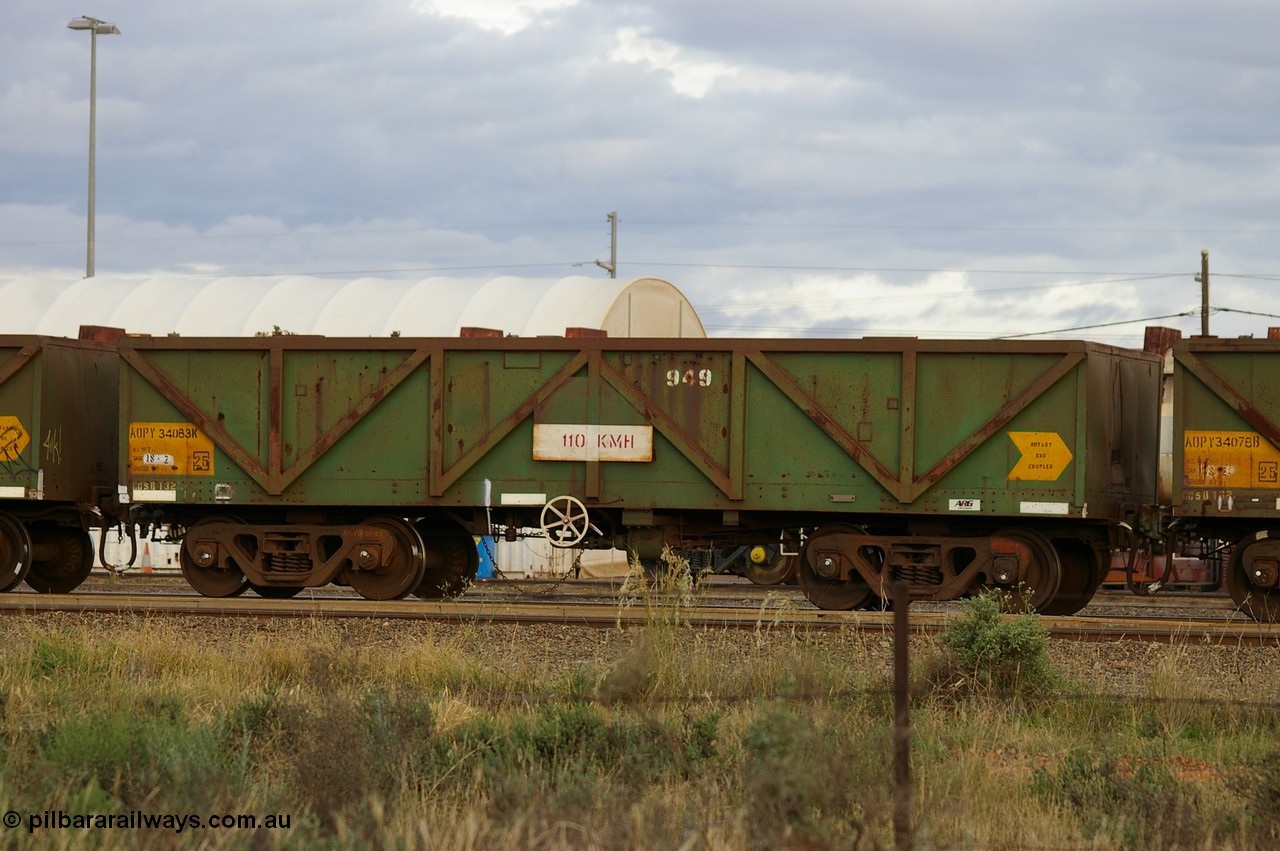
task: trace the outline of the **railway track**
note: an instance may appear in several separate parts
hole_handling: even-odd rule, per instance
[[[593,598],[613,600],[626,593],[637,594],[624,577],[572,579],[561,575],[535,578],[504,578],[484,579],[473,582],[464,598],[483,599],[522,599],[553,602]],[[1099,590],[1087,610],[1116,609],[1179,610],[1228,614],[1236,610],[1226,592],[1165,591],[1150,597],[1138,597],[1121,588],[1109,587]],[[811,605],[797,585],[760,586],[738,576],[724,574],[704,577],[691,593],[698,599],[712,604],[740,602],[747,605],[757,606],[762,599],[789,600],[806,607]],[[98,569],[76,590],[89,593],[106,592],[196,594],[176,569],[162,568],[145,574],[135,569],[120,575]],[[350,592],[337,585],[302,590],[303,597],[350,596]],[[931,605],[947,607],[955,604],[915,603],[914,608]],[[21,587],[14,592],[30,592],[26,587]]]
[[[367,601],[342,588],[309,589],[291,600],[274,600],[255,597],[205,598],[183,588],[179,579],[153,576],[88,582],[79,592],[66,595],[15,593],[0,595],[0,614],[27,616],[50,612],[256,618],[371,618],[477,624],[550,623],[600,628],[637,627],[652,624],[677,624],[700,628],[846,630],[888,634],[893,630],[893,614],[879,611],[825,611],[810,606],[798,591],[730,583],[708,585],[683,601],[660,593],[619,597],[619,581],[567,582],[549,590],[550,583],[479,583],[462,598],[445,601],[406,600],[385,602]],[[1044,617],[1043,622],[1053,638],[1077,641],[1140,641],[1170,643],[1202,642],[1235,646],[1280,646],[1280,625],[1257,623],[1234,611],[1226,597],[1192,596],[1142,599],[1126,594],[1103,594],[1080,614],[1072,617]],[[937,633],[962,610],[959,604],[915,603],[909,615],[913,632]]]

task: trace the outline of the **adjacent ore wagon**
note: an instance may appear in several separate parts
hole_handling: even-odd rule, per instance
[[[89,574],[95,558],[87,529],[116,522],[118,515],[116,454],[117,436],[116,395],[117,358],[113,347],[103,343],[36,336],[0,336],[0,591],[10,590],[24,580],[36,591],[66,593],[78,586]]]
[[[1222,542],[1229,555],[1225,576],[1228,591],[1240,608],[1258,620],[1280,620],[1280,339],[1192,337],[1174,345],[1172,458],[1175,486],[1172,496],[1174,524],[1178,537]]]
[[[182,537],[181,568],[204,595],[234,595],[248,586],[278,597],[333,580],[374,599],[451,594],[476,572],[472,534],[547,535],[556,546],[622,547],[647,560],[664,548],[743,553],[757,570],[795,569],[807,597],[823,608],[872,606],[900,579],[920,598],[949,599],[986,587],[1006,589],[1014,603],[1047,612],[1072,613],[1087,603],[1100,581],[1114,525],[1154,500],[1160,357],[1081,342],[964,342],[905,339],[825,340],[681,340],[577,338],[330,338],[280,335],[247,339],[133,338],[121,341],[121,465],[138,521]]]

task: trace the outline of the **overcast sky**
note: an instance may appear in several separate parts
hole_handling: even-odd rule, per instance
[[[0,275],[84,275],[90,37],[65,25],[84,13],[115,22],[122,34],[97,38],[97,274],[197,275],[302,273],[340,277],[608,275],[592,261],[609,257],[608,211],[619,213],[619,277],[657,275],[685,291],[713,335],[985,337],[1050,332],[1126,345],[1139,344],[1144,323],[1199,333],[1200,251],[1210,250],[1213,333],[1262,335],[1280,320],[1280,4],[1264,0],[788,0],[361,0],[92,0],[5,0],[0,11]]]

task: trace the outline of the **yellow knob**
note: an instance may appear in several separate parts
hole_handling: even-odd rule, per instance
[[[757,545],[750,550],[749,557],[751,562],[755,564],[764,564],[767,560],[767,551],[765,547]]]

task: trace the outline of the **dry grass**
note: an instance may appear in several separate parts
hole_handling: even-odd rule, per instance
[[[114,619],[94,621],[48,616],[0,620],[0,800],[17,813],[288,813],[289,830],[173,831],[6,831],[14,847],[493,848],[891,848],[890,707],[883,640],[760,627],[755,633],[696,630],[681,624],[680,609],[697,591],[691,586],[675,595],[651,588],[633,599],[652,613],[648,627],[630,632],[511,629],[479,624],[458,628],[325,621],[247,624],[236,621]],[[1036,683],[987,677],[945,641],[914,643],[913,769],[917,848],[1106,847],[1265,848],[1277,834],[1280,770],[1274,705],[1231,703],[1223,682],[1189,674],[1197,647],[1155,657],[1141,695],[1117,700],[1067,676]],[[953,687],[957,670],[965,670],[966,688]]]

